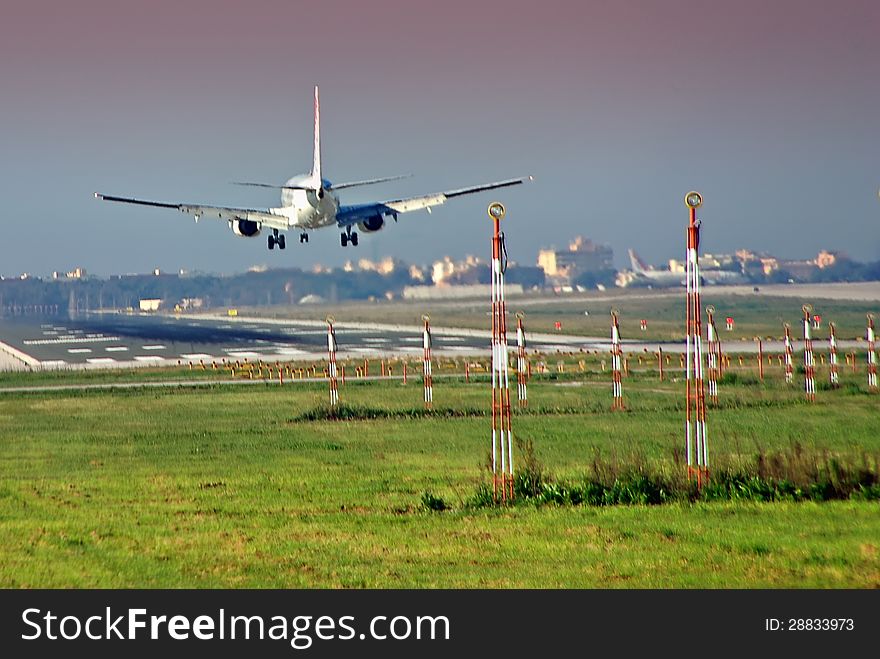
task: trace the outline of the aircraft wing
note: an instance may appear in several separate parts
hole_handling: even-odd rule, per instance
[[[96,192],[95,197],[100,200],[163,208],[175,209],[185,214],[194,216],[196,219],[205,218],[224,220],[228,221],[241,220],[253,221],[269,228],[284,230],[289,230],[289,221],[286,216],[274,213],[271,209],[251,209],[207,206],[196,204],[178,204],[104,195]]]
[[[336,215],[337,222],[340,227],[349,226],[379,215],[391,215],[395,217],[400,213],[404,213],[424,209],[430,210],[433,206],[442,205],[449,199],[470,194],[521,184],[533,178],[527,177],[490,183],[454,190],[425,195],[364,204],[341,206]]]

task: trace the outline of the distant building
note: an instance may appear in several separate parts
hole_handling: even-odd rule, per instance
[[[610,246],[596,243],[587,238],[578,235],[569,245],[569,250],[543,249],[538,252],[537,264],[544,272],[551,284],[558,285],[569,285],[580,275],[584,273],[613,270],[613,251]]]
[[[786,272],[796,281],[801,281],[808,280],[818,268],[814,260],[788,260],[779,262],[779,270]]]
[[[186,298],[182,298],[177,306],[181,310],[185,311],[189,310],[200,309],[205,306],[203,298],[199,297],[190,297]]]
[[[139,299],[139,307],[141,311],[148,312],[153,312],[158,311],[162,304],[162,299]]]
[[[847,256],[840,252],[821,250],[818,254],[815,260],[816,266],[820,269],[822,269],[833,266],[841,261],[849,260]]]
[[[365,258],[359,259],[356,265],[350,260],[345,263],[342,271],[349,272],[359,271],[364,272],[375,272],[379,274],[386,275],[394,273],[398,269],[406,269],[408,266],[398,259],[391,257],[386,257],[376,262]]]
[[[434,262],[431,269],[431,278],[435,285],[441,286],[459,283],[476,283],[472,280],[479,276],[476,274],[479,269],[486,266],[486,262],[479,258],[472,255],[467,255],[463,261],[453,261],[449,256],[445,256],[442,260]]]
[[[426,281],[426,274],[423,268],[415,265],[410,265],[408,271],[410,276],[412,280],[422,282]]]
[[[615,277],[615,286],[620,287],[626,287],[638,280],[638,276],[635,272],[627,270],[621,270],[623,271],[618,271]]]
[[[52,271],[52,278],[56,280],[64,278],[69,279],[84,279],[87,275],[85,268],[79,267],[74,268],[74,269],[63,274],[57,271]]]

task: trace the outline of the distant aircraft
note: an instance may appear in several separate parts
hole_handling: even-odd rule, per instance
[[[649,281],[652,285],[663,286],[686,286],[686,277],[684,274],[671,272],[667,270],[658,270],[647,265],[637,254],[631,247],[628,252],[633,271],[636,275],[636,281],[643,280]]]
[[[653,285],[660,286],[686,286],[686,275],[665,270],[660,270],[647,266],[632,248],[628,252],[633,270],[636,275],[636,281],[647,281]],[[703,269],[700,274],[703,282],[711,284],[718,284],[722,283],[729,284],[746,282],[746,278],[740,273],[732,271]]]
[[[243,185],[281,190],[281,206],[276,208],[252,209],[169,203],[105,195],[96,192],[94,197],[108,201],[175,209],[195,217],[196,221],[201,217],[226,220],[235,235],[245,237],[256,237],[264,229],[271,229],[272,233],[268,236],[268,249],[285,249],[285,237],[280,232],[296,229],[300,231],[300,243],[308,242],[308,231],[331,226],[342,228],[341,243],[343,247],[358,244],[358,234],[352,230],[355,225],[365,232],[370,233],[382,229],[386,223],[385,218],[391,216],[396,222],[398,214],[423,209],[430,212],[431,208],[456,197],[520,184],[534,177],[512,179],[415,197],[400,198],[379,202],[342,206],[335,191],[352,187],[369,185],[404,178],[397,176],[334,184],[322,177],[320,135],[320,114],[319,93],[317,85],[314,91],[314,138],[313,165],[310,173],[291,178],[283,185],[259,183],[237,183]]]

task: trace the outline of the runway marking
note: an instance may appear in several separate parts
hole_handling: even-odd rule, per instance
[[[94,364],[101,364],[116,363],[116,359],[110,358],[105,357],[103,358],[90,358],[86,360],[87,363]]]
[[[117,352],[128,351],[129,349],[128,347],[124,346],[109,346],[105,348],[105,351],[110,352]]]
[[[286,327],[281,330],[284,334],[299,336],[314,335],[326,335],[326,330],[307,330],[295,328],[288,328]]]
[[[58,332],[54,330],[44,330],[41,334],[48,336],[57,336]]]
[[[87,348],[77,348],[73,349],[68,349],[67,352],[72,354],[87,353],[91,353],[93,349]]]
[[[163,350],[167,349],[165,345],[158,344],[156,345],[146,345],[142,346],[143,351],[144,350]]]
[[[203,353],[191,353],[189,354],[181,354],[180,357],[184,359],[195,360],[201,359],[202,360],[214,360],[214,357],[211,355]]]
[[[251,351],[244,351],[236,350],[234,351],[226,351],[229,356],[239,358],[262,358],[263,354]]]
[[[382,338],[365,337],[361,340],[365,343],[388,343],[390,339]]]
[[[278,348],[276,351],[279,355],[288,356],[296,355],[309,354],[308,351],[296,348]]]
[[[112,342],[119,341],[120,337],[113,336],[77,337],[69,335],[52,339],[28,339],[21,341],[25,345],[53,345],[75,343],[106,342]]]
[[[154,355],[147,356],[135,356],[134,359],[135,361],[144,362],[158,362],[166,360],[162,357]]]
[[[68,363],[64,360],[49,360],[40,362],[41,366],[45,368],[48,367],[57,367],[66,365]]]

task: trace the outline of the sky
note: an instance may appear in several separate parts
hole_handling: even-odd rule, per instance
[[[0,275],[39,274],[81,266],[96,274],[187,269],[233,273],[255,265],[307,267],[389,255],[414,263],[491,252],[487,203],[497,199],[507,204],[506,233],[511,259],[534,265],[538,247],[563,247],[578,233],[612,246],[621,267],[630,246],[654,264],[683,256],[687,214],[682,198],[692,188],[704,195],[702,248],[711,253],[746,247],[790,258],[813,256],[821,248],[842,250],[859,260],[880,260],[880,4],[876,0],[800,1],[630,0],[599,2],[444,0],[187,2],[51,2],[6,0],[0,30],[0,185],[5,211],[0,222]],[[238,239],[223,222],[194,221],[178,212],[97,202],[92,192],[168,201],[254,207],[279,205],[275,192],[229,185],[237,179],[278,183],[311,167],[312,90],[321,87],[324,175],[335,182],[411,172],[412,178],[339,194],[345,204],[446,190],[515,176],[534,175],[530,185],[453,200],[433,211],[401,215],[398,223],[343,250],[334,228],[313,232],[307,246],[291,233],[286,251],[267,251],[265,238]]]

